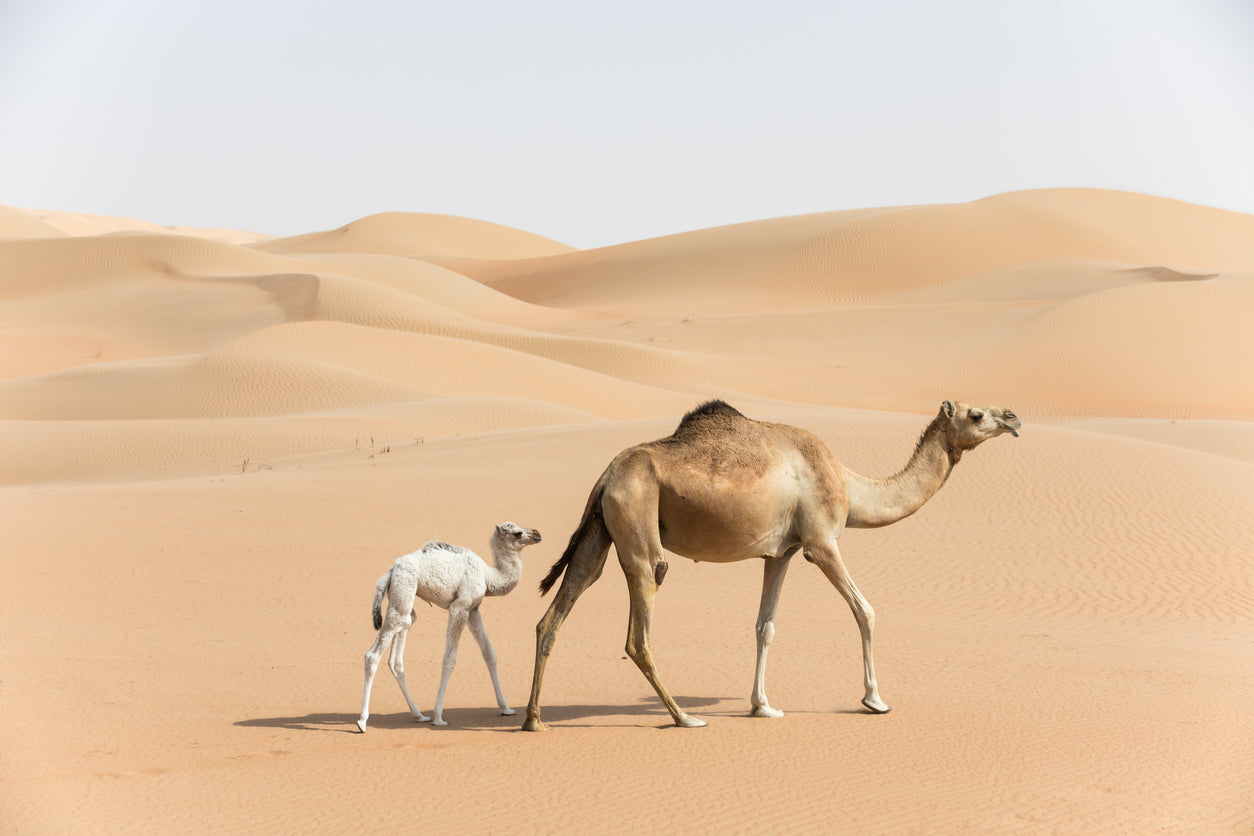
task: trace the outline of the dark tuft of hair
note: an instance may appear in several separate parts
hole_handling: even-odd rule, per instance
[[[711,417],[744,417],[744,415],[721,399],[707,401],[685,414],[681,421],[680,426]]]

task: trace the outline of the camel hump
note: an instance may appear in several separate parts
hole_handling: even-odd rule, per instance
[[[715,399],[705,402],[684,415],[676,431],[677,434],[688,428],[712,421],[725,421],[729,419],[741,419],[746,418],[742,413],[722,400]]]

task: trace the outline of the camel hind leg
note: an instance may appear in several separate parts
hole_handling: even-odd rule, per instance
[[[649,637],[654,601],[665,563],[657,514],[658,502],[658,488],[655,476],[647,472],[638,472],[635,479],[626,480],[620,491],[607,490],[602,504],[606,517],[607,528],[611,533],[626,580],[630,598],[630,608],[626,652],[650,683],[678,726],[691,728],[705,726],[707,722],[691,717],[679,707],[658,675],[649,643]]]
[[[427,722],[431,719],[417,708],[407,687],[404,668],[403,658],[407,634],[413,622],[414,613],[411,611],[406,624],[393,640],[389,660],[389,667],[400,688],[413,717],[419,722]]]
[[[601,575],[612,540],[599,517],[588,523],[577,535],[580,539],[568,546],[573,552],[562,577],[561,583],[550,606],[536,626],[536,653],[533,672],[533,682],[523,729],[527,731],[547,731],[549,727],[540,720],[540,692],[547,660],[552,650],[558,630],[581,594]]]
[[[630,598],[630,610],[626,652],[648,680],[678,726],[691,728],[707,726],[707,722],[690,716],[679,707],[658,675],[649,644],[649,635],[653,608],[657,587],[655,575],[656,567],[661,559],[661,548],[659,543],[655,552],[624,549],[622,545],[615,543],[619,551],[620,562],[626,575]]]
[[[398,675],[396,666],[400,653],[403,653],[404,638],[412,622],[412,618],[390,607],[376,638],[366,653],[364,659],[364,683],[362,709],[357,725],[361,732],[365,732],[369,714],[369,703],[374,679],[385,649],[391,644],[391,652],[390,665],[412,710],[416,713],[404,682],[403,666]]]

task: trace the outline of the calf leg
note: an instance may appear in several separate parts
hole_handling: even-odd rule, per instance
[[[402,630],[408,628],[404,621],[405,617],[390,609],[376,638],[366,653],[364,660],[364,674],[365,672],[363,699],[361,713],[357,723],[359,730],[364,734],[369,714],[369,704],[373,681],[385,649]]]
[[[496,699],[502,715],[513,715],[517,712],[508,705],[499,682],[497,667],[497,658],[493,647],[487,636],[480,611],[477,607],[469,613],[468,624],[471,633],[477,641],[490,676],[494,690]]]
[[[442,716],[442,709],[447,685],[452,671],[456,663],[458,645],[462,631],[468,621],[468,611],[464,604],[455,601],[450,607],[446,639],[446,645],[443,661],[441,680],[433,713],[434,717],[433,721],[434,725],[447,725]]]
[[[416,706],[407,687],[404,668],[403,657],[407,633],[412,624],[412,611],[408,622],[393,640],[389,661],[389,667],[403,694],[411,713],[418,722],[428,722],[431,718],[421,713]]]

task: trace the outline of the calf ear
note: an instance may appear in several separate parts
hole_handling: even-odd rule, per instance
[[[945,400],[942,405],[941,410],[942,412],[947,418],[952,419],[956,413],[956,406],[951,400]]]

